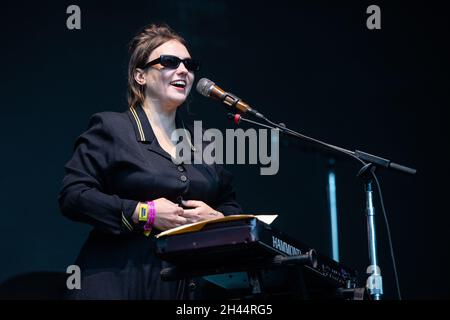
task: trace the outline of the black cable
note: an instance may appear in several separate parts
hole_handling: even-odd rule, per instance
[[[392,262],[393,263],[394,277],[396,282],[396,286],[399,300],[402,300],[399,281],[397,272],[396,263],[391,237],[389,223],[387,218],[387,214],[385,209],[384,202],[381,190],[380,184],[375,174],[373,172],[373,176],[376,183],[379,195],[382,210],[386,226],[388,237],[388,241],[389,243]]]

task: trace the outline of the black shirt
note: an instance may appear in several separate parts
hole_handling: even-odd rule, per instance
[[[216,164],[175,164],[168,153],[160,147],[142,107],[132,108],[123,113],[105,112],[96,114],[91,117],[88,130],[77,139],[73,155],[65,167],[66,172],[59,198],[59,202],[62,213],[70,219],[91,224],[94,228],[82,249],[76,263],[81,269],[82,281],[80,290],[74,289],[68,295],[73,298],[126,299],[174,299],[180,296],[182,283],[161,281],[159,271],[167,265],[154,256],[155,229],[148,238],[133,224],[131,217],[139,201],[145,202],[163,197],[174,202],[180,202],[180,199],[202,201],[226,215],[242,213],[231,184],[232,175],[221,166]],[[177,114],[176,121],[177,128],[184,128],[184,124]],[[193,148],[192,152],[202,152]]]

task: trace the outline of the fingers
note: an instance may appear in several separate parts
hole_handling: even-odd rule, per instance
[[[217,218],[214,210],[202,201],[194,200],[183,200],[182,203],[183,207],[181,207],[177,204],[165,198],[160,198],[155,201],[156,216],[158,222],[157,224],[166,229],[180,226],[185,224],[190,223]]]
[[[197,208],[195,209],[184,209],[182,213],[179,215],[183,216],[187,216],[189,217],[194,216],[199,214],[197,213],[199,213]]]
[[[189,210],[184,210],[184,213],[180,215],[188,220],[188,222],[191,223],[197,222],[201,220],[201,218],[197,212],[197,209],[187,209]]]
[[[175,207],[174,208],[174,212],[177,216],[178,215],[182,216],[184,212],[184,209],[181,207],[177,206]]]
[[[176,219],[175,224],[179,225],[177,226],[183,225],[189,222],[187,218],[181,216],[177,216]]]
[[[199,207],[204,205],[204,202],[195,200],[183,200],[182,202],[184,206],[189,207]]]

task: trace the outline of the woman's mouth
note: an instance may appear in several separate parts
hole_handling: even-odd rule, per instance
[[[177,89],[178,90],[184,90],[184,89],[186,86],[186,81],[184,80],[176,80],[171,82],[170,81],[170,85],[171,85]]]

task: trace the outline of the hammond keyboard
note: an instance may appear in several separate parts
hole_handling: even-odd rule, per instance
[[[271,226],[253,217],[240,220],[213,222],[208,223],[199,231],[164,236],[157,239],[156,244],[156,253],[160,258],[169,262],[183,270],[188,270],[193,274],[215,274],[233,271],[244,271],[256,268],[260,269],[264,268],[269,269],[274,267],[274,258],[307,256],[314,252],[314,258],[308,263],[302,264],[301,268],[304,272],[306,281],[314,288],[354,288],[356,284],[357,272],[319,253],[315,253],[315,250]]]

